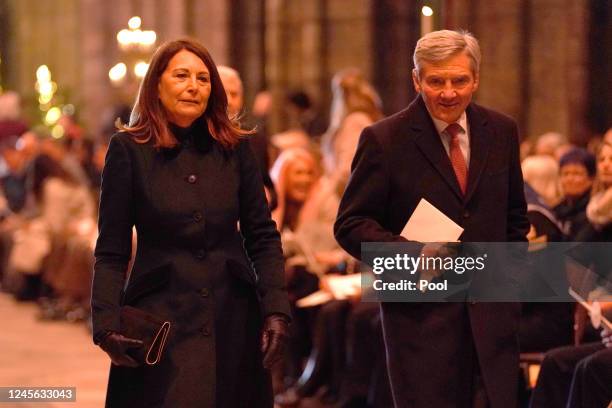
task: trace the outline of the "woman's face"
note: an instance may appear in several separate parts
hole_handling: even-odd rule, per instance
[[[169,121],[181,127],[188,127],[205,111],[211,91],[210,73],[203,61],[195,54],[186,50],[181,50],[171,58],[166,69],[162,74],[158,86],[159,98],[166,111]]]
[[[301,202],[305,201],[312,186],[315,181],[315,169],[311,162],[301,159],[299,159],[288,165],[287,174],[287,198],[293,201]]]
[[[573,198],[578,197],[587,192],[591,188],[593,180],[589,175],[585,166],[579,163],[569,163],[560,168],[560,184],[565,196],[569,198]]]
[[[598,176],[606,188],[612,186],[612,147],[608,145],[604,145],[601,150],[597,158],[597,164]]]

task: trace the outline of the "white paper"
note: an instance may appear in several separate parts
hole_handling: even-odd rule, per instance
[[[400,235],[409,240],[425,243],[434,242],[457,242],[463,231],[463,228],[457,224],[425,199],[421,199]]]
[[[305,297],[300,299],[296,302],[296,306],[300,308],[312,307],[329,302],[329,301],[333,300],[333,295],[326,291],[320,290]]]
[[[576,292],[570,287],[568,290],[569,294],[580,304],[586,309],[591,317],[593,317],[593,314],[597,314],[598,312],[595,307],[590,304],[584,299]],[[599,311],[599,316],[595,317],[597,318],[600,327],[603,324],[608,330],[612,330],[612,322],[611,322],[603,316],[601,314],[601,308]],[[596,323],[593,320],[592,323]]]
[[[359,295],[361,292],[361,273],[354,273],[356,274],[342,275],[332,275],[326,276],[328,288],[334,298],[340,300]]]
[[[361,280],[362,278],[360,273],[354,273],[356,274],[342,275],[327,275],[321,278],[327,282],[325,282],[328,289],[322,289],[298,300],[295,304],[300,308],[316,306],[327,302],[334,299],[341,300],[357,296],[361,293]]]

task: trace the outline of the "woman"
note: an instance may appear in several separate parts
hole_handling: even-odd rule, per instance
[[[612,221],[612,145],[604,141],[599,150],[597,156],[597,179],[593,187],[592,196],[587,207],[587,217],[592,226],[598,231],[606,235],[605,231],[609,232]],[[608,234],[605,238],[612,238]]]
[[[271,171],[271,176],[278,191],[278,205],[272,215],[281,233],[285,255],[290,257],[289,261],[290,265],[302,264],[313,274],[321,276],[346,259],[346,253],[340,249],[333,235],[333,227],[339,203],[339,198],[332,189],[327,178],[320,177],[319,165],[315,155],[308,150],[299,148],[295,148],[283,152],[275,162]]]
[[[312,196],[316,188],[316,184],[320,175],[318,163],[313,153],[305,148],[293,148],[285,151],[277,158],[270,172],[271,177],[277,190],[278,198],[278,207],[273,211],[272,216],[280,232],[286,229],[295,231],[299,222],[299,215],[305,202]]]
[[[352,68],[337,72],[332,81],[332,89],[333,97],[330,115],[330,126],[322,138],[322,148],[324,157],[325,171],[335,185],[338,191],[338,195],[342,194],[350,173],[350,166],[357,147],[360,134],[363,129],[383,117],[381,110],[381,101],[373,87],[368,83],[359,70]]]
[[[14,244],[10,253],[9,266],[14,270],[23,274],[26,278],[25,292],[17,295],[21,299],[35,298],[45,293],[39,293],[41,278],[57,296],[57,301],[44,303],[42,317],[61,318],[76,304],[88,298],[91,275],[66,267],[67,258],[66,247],[67,242],[74,237],[77,226],[84,221],[94,218],[94,204],[87,188],[79,183],[57,162],[47,155],[41,154],[33,160],[30,171],[31,189],[28,193],[32,196],[37,216],[29,220],[16,230],[14,236]]]
[[[559,177],[564,199],[553,209],[563,227],[563,231],[568,241],[574,241],[580,230],[585,227],[588,223],[586,216],[586,208],[590,198],[591,189],[596,170],[595,157],[585,149],[581,148],[574,148],[561,157],[559,165]]]
[[[86,316],[85,307],[87,305],[90,292],[91,275],[90,268],[91,252],[86,252],[87,258],[77,255],[76,246],[88,248],[87,233],[81,233],[83,228],[93,233],[95,229],[95,207],[93,198],[87,186],[79,182],[57,162],[43,153],[33,161],[32,191],[43,221],[47,227],[51,244],[51,252],[45,261],[43,279],[51,288],[56,299],[51,302],[42,302],[42,317],[53,319],[67,317],[71,320],[75,313],[83,318]],[[79,263],[83,265],[82,261],[86,261],[84,268],[74,267]]]
[[[94,340],[112,359],[106,405],[110,407],[273,407],[268,368],[281,356],[289,318],[289,308],[283,277],[283,260],[279,236],[270,215],[256,161],[241,130],[227,117],[227,99],[214,62],[205,48],[195,41],[187,39],[165,43],[155,52],[140,89],[129,125],[111,139],[102,178],[98,239],[95,251],[96,262],[92,296],[92,313]],[[156,366],[138,366],[125,350],[142,345],[138,339],[127,338],[120,334],[119,310],[123,302],[170,321],[173,327],[161,360]],[[137,231],[138,244],[126,291],[122,293],[128,263],[130,259],[133,225]]]
[[[272,215],[280,232],[286,261],[285,268],[290,302],[294,319],[292,326],[287,356],[283,367],[277,369],[290,378],[298,376],[301,371],[302,359],[306,357],[310,351],[311,345],[310,321],[312,317],[309,310],[294,307],[297,300],[318,290],[319,286],[319,275],[325,271],[326,267],[316,261],[313,255],[316,250],[335,245],[332,228],[335,213],[331,211],[324,211],[324,207],[319,208],[313,207],[313,199],[318,193],[320,177],[319,164],[312,152],[301,148],[293,148],[280,153],[271,170],[271,176],[277,192],[278,204]],[[313,210],[321,210],[322,217],[313,214]],[[276,381],[274,388],[278,389],[280,381]],[[315,231],[314,235],[309,231]]]

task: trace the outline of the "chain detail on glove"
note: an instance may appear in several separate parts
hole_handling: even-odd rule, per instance
[[[284,315],[274,314],[265,318],[262,334],[262,344],[263,362],[264,368],[269,369],[282,358],[286,341],[289,335],[288,330],[288,320]]]
[[[118,333],[112,332],[104,337],[99,346],[109,355],[113,364],[118,366],[135,367],[139,365],[136,360],[135,360],[127,354],[127,350],[131,348],[137,348],[143,346],[143,341],[126,337]]]

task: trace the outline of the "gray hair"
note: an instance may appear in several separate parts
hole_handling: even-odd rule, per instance
[[[241,89],[242,87],[242,81],[239,72],[233,68],[223,65],[218,65],[217,68],[219,74],[223,83],[224,78],[228,79],[229,78],[234,78],[238,80],[240,84]]]
[[[413,56],[413,60],[416,71],[420,73],[423,62],[438,62],[443,61],[461,52],[465,52],[471,61],[472,69],[474,75],[478,75],[481,58],[481,51],[477,39],[470,33],[464,30],[457,31],[449,30],[440,30],[431,32],[425,35],[418,40]]]
[[[521,165],[524,181],[532,187],[535,192],[543,198],[546,203],[552,207],[560,202],[561,196],[561,192],[559,182],[559,164],[553,157],[546,155],[534,155],[526,158],[522,161]]]

